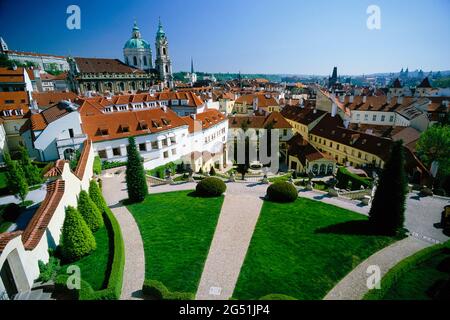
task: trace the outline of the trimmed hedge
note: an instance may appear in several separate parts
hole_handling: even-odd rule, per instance
[[[297,190],[291,183],[287,182],[275,182],[268,187],[266,197],[268,200],[276,202],[291,202],[295,201],[298,197],[298,192]]]
[[[105,161],[103,162],[102,163],[102,170],[110,169],[119,167],[126,166],[127,164],[127,162],[113,161]]]
[[[382,278],[380,283],[381,287],[380,289],[373,289],[366,293],[362,300],[381,300],[392,287],[396,285],[396,283],[403,275],[409,271],[418,264],[419,264],[437,255],[445,248],[450,248],[450,242],[446,243],[432,246],[422,250],[411,256],[401,261],[386,273],[384,277]]]
[[[192,293],[184,292],[173,292],[169,291],[165,285],[159,281],[155,280],[151,280],[145,279],[142,290],[144,295],[154,300],[194,300],[196,296]]]
[[[120,298],[122,287],[124,266],[125,262],[125,255],[123,239],[119,224],[110,209],[108,207],[104,212],[104,219],[106,227],[112,231],[113,235],[114,250],[113,259],[106,288],[95,292],[90,285],[90,284],[83,280],[81,280],[81,286],[80,290],[69,290],[66,285],[69,275],[61,275],[56,278],[55,283],[55,291],[67,293],[75,300],[117,300]]]
[[[100,175],[102,170],[102,164],[101,160],[99,156],[95,156],[93,164],[93,171],[95,175]]]
[[[281,294],[271,294],[264,296],[259,299],[260,300],[298,300],[295,298],[287,295]]]
[[[216,197],[222,195],[226,190],[226,185],[221,179],[213,177],[209,177],[202,180],[197,184],[196,189],[196,194],[200,196],[207,197]]]
[[[337,172],[336,179],[338,180],[337,187],[341,189],[347,189],[347,188],[350,182],[351,184],[351,190],[360,190],[362,185],[365,188],[370,188],[372,184],[370,178],[364,178],[352,173],[349,171],[344,167],[340,167]]]

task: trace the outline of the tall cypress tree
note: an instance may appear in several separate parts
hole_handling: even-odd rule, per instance
[[[100,189],[96,181],[91,179],[89,187],[89,196],[95,204],[101,213],[105,212],[107,207],[108,207],[103,197]]]
[[[127,151],[128,159],[126,169],[126,180],[128,191],[129,200],[132,202],[142,202],[148,194],[148,188],[142,161],[133,136],[129,138],[129,143],[127,147]]]
[[[23,201],[25,200],[27,195],[29,191],[29,187],[23,170],[18,161],[12,160],[8,152],[4,152],[4,160],[7,167],[7,171],[6,175],[7,177],[8,189],[12,194],[16,195]]]
[[[403,227],[404,221],[405,202],[407,191],[407,180],[404,167],[405,163],[402,141],[395,141],[392,147],[390,156],[381,174],[369,214],[369,219],[370,223],[375,230],[380,233],[390,235],[394,235]]]
[[[24,172],[26,178],[29,185],[34,185],[42,183],[43,180],[39,168],[33,164],[28,154],[28,152],[26,148],[20,145],[19,150],[19,161],[22,168]]]

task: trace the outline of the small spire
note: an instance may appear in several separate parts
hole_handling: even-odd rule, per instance
[[[191,56],[191,74],[195,73],[194,72],[194,66],[193,59]]]

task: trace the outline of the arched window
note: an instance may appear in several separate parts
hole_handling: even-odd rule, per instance
[[[163,55],[166,55],[166,48],[164,47],[162,48],[163,52]]]
[[[144,61],[144,65],[147,66],[147,58],[148,57],[144,56],[143,61]]]
[[[129,60],[127,56],[125,59],[125,62],[128,66],[129,64]]]
[[[137,58],[135,55],[133,58],[133,65],[136,66],[137,64]]]
[[[131,83],[132,89],[132,90],[136,90],[136,83],[134,81]]]
[[[168,73],[169,73],[169,69],[168,65],[165,65],[165,72]]]
[[[120,90],[123,91],[125,91],[125,87],[124,82],[120,82],[119,87],[120,85]]]

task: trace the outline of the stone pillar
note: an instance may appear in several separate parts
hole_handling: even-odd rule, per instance
[[[113,154],[112,149],[109,145],[107,148],[106,146],[105,152],[106,150],[107,159],[110,159],[114,157]]]

